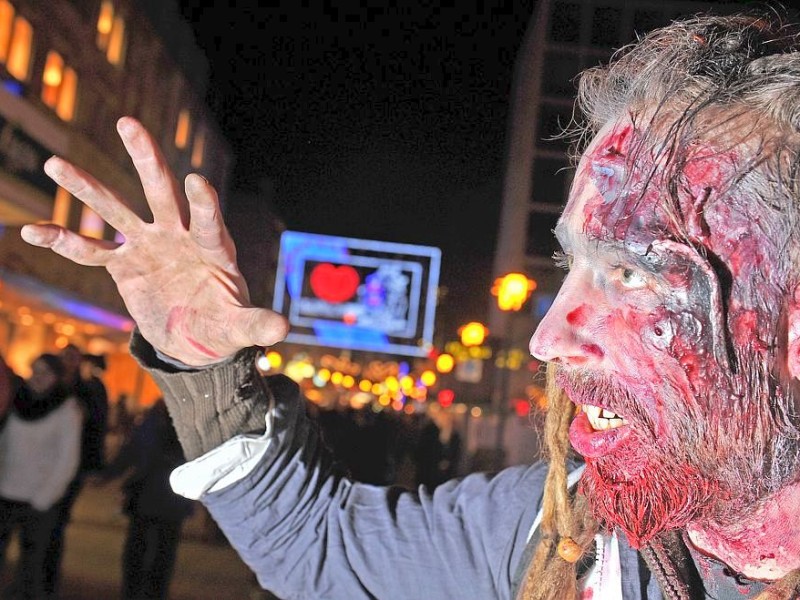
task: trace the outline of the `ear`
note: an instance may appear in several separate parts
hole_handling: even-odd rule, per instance
[[[787,365],[790,376],[794,379],[800,379],[800,285],[794,291],[791,297],[788,309],[787,330]]]

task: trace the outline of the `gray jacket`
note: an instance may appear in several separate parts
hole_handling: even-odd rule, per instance
[[[131,347],[134,355],[148,368],[160,385],[188,459],[195,458],[240,433],[264,432],[264,416],[271,395],[275,400],[273,439],[263,459],[243,478],[224,489],[204,495],[202,501],[263,586],[284,600],[316,598],[350,600],[362,598],[425,600],[474,599],[514,599],[530,558],[536,535],[529,544],[529,534],[540,507],[547,468],[544,463],[508,468],[496,474],[477,473],[439,486],[433,493],[355,483],[340,474],[311,422],[306,417],[296,384],[282,376],[261,378],[252,366],[255,350],[245,350],[225,363],[197,371],[180,370],[158,359],[150,346],[135,334]],[[622,595],[627,600],[652,600],[675,597],[745,598],[751,594],[730,596],[715,585],[713,597],[696,588],[690,595],[663,594],[640,556],[622,538],[619,549]]]

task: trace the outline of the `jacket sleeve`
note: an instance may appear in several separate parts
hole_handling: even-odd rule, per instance
[[[511,579],[523,552],[529,529],[539,508],[546,468],[543,464],[510,468],[496,475],[476,474],[437,487],[434,493],[353,483],[339,472],[312,423],[307,418],[295,384],[283,377],[245,381],[230,373],[238,370],[232,363],[211,367],[229,372],[224,378],[232,385],[225,396],[222,387],[202,388],[195,379],[204,372],[183,372],[171,381],[170,394],[177,392],[178,400],[165,398],[175,420],[196,414],[189,410],[174,411],[172,406],[206,401],[220,414],[227,414],[225,397],[235,406],[245,397],[236,390],[259,388],[263,391],[248,398],[261,397],[259,424],[263,431],[265,398],[275,397],[272,438],[264,456],[248,474],[224,489],[204,495],[202,501],[263,586],[285,600],[323,598],[365,598],[414,599],[487,598],[510,599]],[[249,431],[255,424],[244,419],[238,429],[225,425],[231,436]],[[210,439],[207,433],[196,433],[197,439]]]

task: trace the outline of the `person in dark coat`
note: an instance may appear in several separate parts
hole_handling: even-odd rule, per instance
[[[57,524],[52,534],[45,560],[45,590],[51,596],[56,596],[60,582],[61,566],[64,550],[65,531],[70,519],[72,509],[88,474],[100,472],[104,464],[104,443],[107,430],[108,400],[106,389],[98,374],[105,369],[105,361],[103,357],[83,354],[79,348],[72,344],[67,344],[58,355],[64,367],[64,383],[78,401],[84,413],[79,468],[66,493],[57,507]]]
[[[107,481],[128,474],[122,487],[125,498],[123,511],[129,516],[129,525],[123,553],[123,566],[122,596],[125,600],[156,599],[166,598],[174,567],[183,522],[192,513],[193,503],[173,492],[169,484],[169,476],[173,469],[186,461],[163,400],[159,400],[146,414],[114,459],[101,474],[101,480]]]

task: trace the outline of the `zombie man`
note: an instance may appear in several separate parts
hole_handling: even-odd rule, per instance
[[[800,48],[796,30],[770,16],[697,17],[652,33],[605,66],[582,74],[578,108],[586,120],[576,137],[587,140],[566,208],[556,230],[568,272],[559,296],[531,340],[532,355],[550,364],[549,463],[508,469],[496,475],[477,474],[438,487],[433,495],[355,484],[339,475],[299,407],[297,388],[284,378],[260,379],[253,368],[256,347],[281,340],[287,326],[279,315],[250,306],[213,189],[197,175],[187,177],[184,200],[148,134],[132,118],[121,119],[118,129],[141,177],[155,220],[145,224],[94,178],[56,158],[46,164],[48,173],[126,236],[122,245],[84,239],[52,225],[27,226],[24,239],[84,264],[106,266],[139,326],[131,349],[161,384],[190,462],[173,473],[173,485],[184,494],[201,498],[265,587],[286,598],[752,598],[797,598],[800,567],[800,417],[795,396],[800,369]],[[584,472],[569,463],[567,439],[585,460]]]

